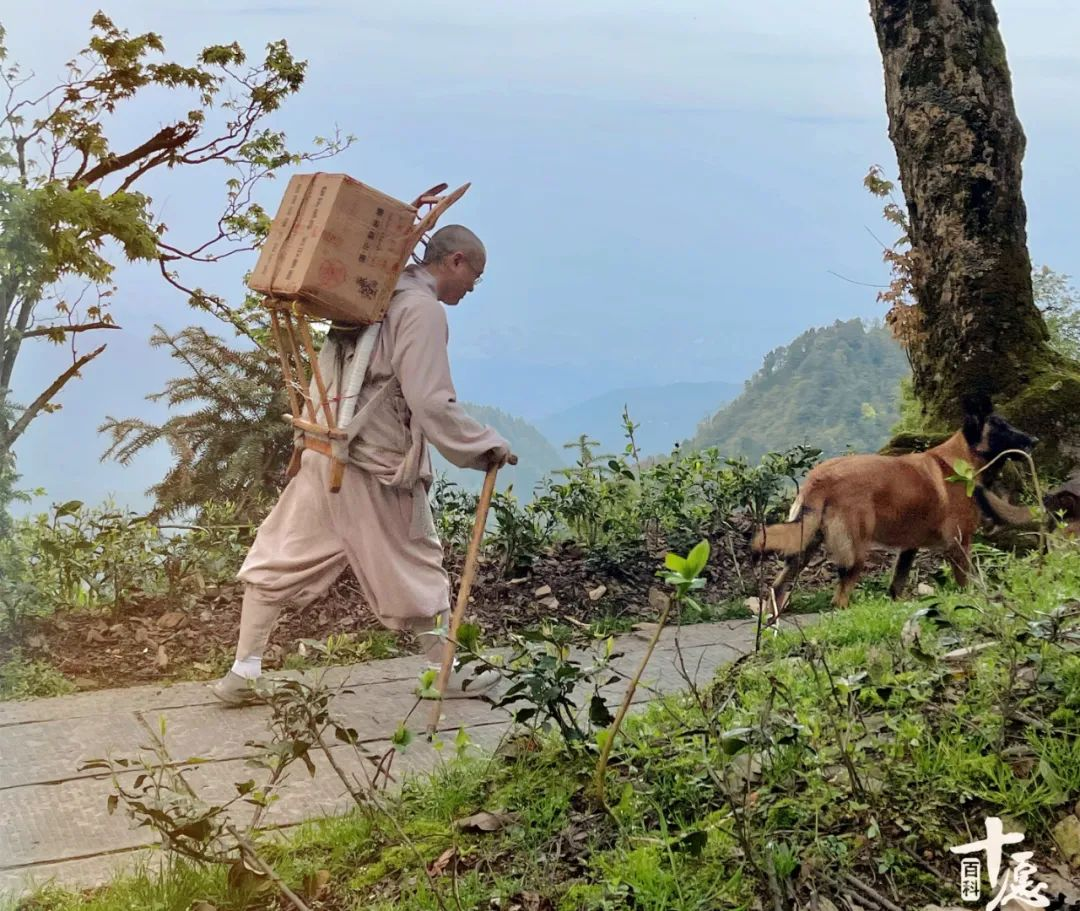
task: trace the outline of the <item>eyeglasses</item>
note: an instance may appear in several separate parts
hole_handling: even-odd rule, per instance
[[[481,273],[467,260],[465,260],[466,263],[473,272],[475,276],[473,283],[474,287],[480,284],[483,280]]]

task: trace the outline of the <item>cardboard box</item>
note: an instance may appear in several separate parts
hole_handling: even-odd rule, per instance
[[[382,320],[400,274],[416,244],[416,209],[342,174],[318,173],[292,176],[248,284],[251,289],[273,297],[301,301],[308,316],[363,325]]]

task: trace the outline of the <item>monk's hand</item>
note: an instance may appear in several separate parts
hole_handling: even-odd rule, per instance
[[[494,448],[489,452],[489,457],[488,461],[489,467],[501,468],[508,464],[513,465],[517,464],[518,460],[517,456],[512,453],[508,445]]]

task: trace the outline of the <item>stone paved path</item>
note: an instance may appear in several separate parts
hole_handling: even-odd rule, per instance
[[[147,828],[136,829],[122,810],[111,816],[105,810],[111,786],[108,776],[77,771],[80,762],[91,757],[136,755],[148,732],[165,719],[169,749],[174,757],[200,756],[210,760],[187,777],[202,796],[232,796],[234,783],[259,775],[244,762],[254,751],[244,742],[265,737],[268,710],[261,706],[232,711],[221,707],[200,682],[161,687],[144,686],[17,703],[0,703],[0,894],[17,893],[51,880],[73,886],[98,884],[147,856],[146,846],[155,840]],[[415,700],[411,692],[423,663],[420,657],[406,657],[326,670],[327,683],[347,682],[356,692],[336,698],[332,711],[359,731],[367,751],[382,755],[390,746],[389,739]],[[342,811],[350,804],[341,783],[326,766],[325,757],[316,756],[317,774],[311,779],[301,768],[291,775],[279,801],[264,815],[264,826],[287,827],[312,817]],[[699,682],[707,682],[719,666],[754,648],[754,621],[732,621],[684,627],[677,636],[685,666]],[[494,747],[509,725],[509,715],[477,699],[447,701],[440,728],[451,736],[463,726],[479,749]],[[679,671],[673,630],[665,631],[635,700],[646,701],[658,693],[686,688]],[[430,771],[442,758],[420,737],[393,761],[398,784],[403,775]],[[632,673],[645,650],[647,631],[620,637],[618,669]],[[342,744],[333,755],[349,769],[359,761],[350,747]],[[625,682],[611,685],[609,703],[617,703],[625,691]],[[415,730],[426,724],[426,714],[409,725]]]

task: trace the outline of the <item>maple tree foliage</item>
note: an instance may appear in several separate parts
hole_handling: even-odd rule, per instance
[[[9,61],[4,32],[0,28],[0,79],[5,95],[0,113],[0,405],[0,470],[11,470],[12,447],[36,417],[59,409],[56,399],[63,387],[106,350],[103,343],[83,353],[81,340],[119,329],[108,305],[116,293],[115,270],[121,260],[156,264],[165,282],[183,292],[192,304],[213,312],[250,337],[250,321],[220,297],[187,285],[182,272],[255,248],[268,230],[270,217],[252,198],[255,186],[281,169],[334,155],[353,141],[352,137],[316,138],[311,152],[291,151],[284,133],[271,127],[272,114],[303,85],[307,64],[293,57],[285,40],[271,42],[254,62],[237,43],[207,45],[189,64],[167,58],[162,37],[153,31],[132,36],[99,11],[91,18],[89,43],[67,63],[65,76],[47,85]],[[220,206],[210,211],[200,239],[188,244],[174,239],[146,190],[151,181],[182,181],[187,173],[213,168],[222,173]],[[29,402],[19,405],[10,399],[13,374],[28,341],[70,346],[72,361]],[[120,145],[109,137],[119,124],[152,123],[139,139]],[[139,117],[139,105],[154,104],[154,120]]]

